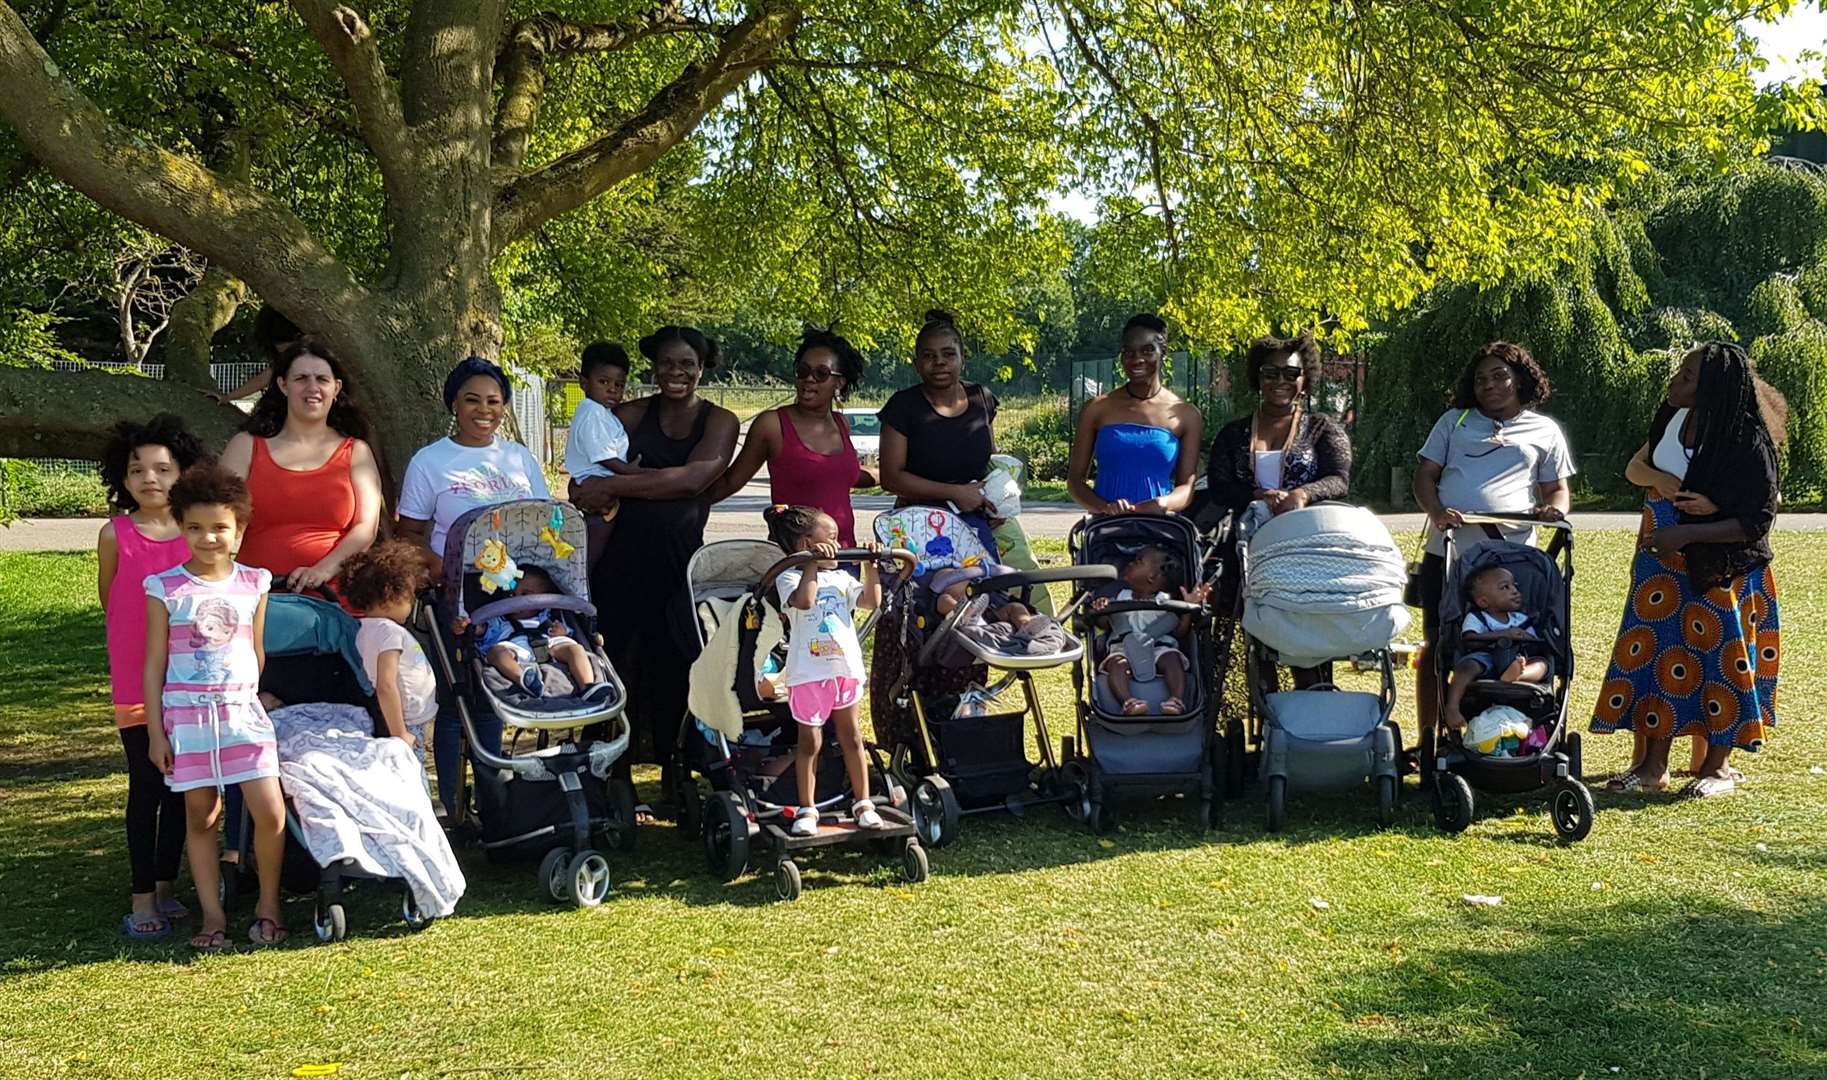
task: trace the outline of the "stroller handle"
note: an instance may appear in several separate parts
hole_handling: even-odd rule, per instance
[[[1184,615],[1197,616],[1204,611],[1203,605],[1181,600],[1131,599],[1133,600],[1113,601],[1104,607],[1098,608],[1087,607],[1085,611],[1086,617],[1094,618],[1139,611],[1163,611]]]
[[[892,559],[902,562],[902,570],[908,570],[918,561],[914,553],[906,550],[885,548],[874,551],[864,548],[840,548],[834,554],[835,560],[861,562],[882,559]],[[778,561],[765,572],[754,587],[757,595],[768,595],[775,578],[787,570],[820,561],[823,557],[811,552],[799,552],[785,557]]]
[[[1118,573],[1112,565],[1096,564],[1010,573],[972,580],[966,587],[967,596],[973,597],[986,593],[1005,592],[1032,585],[1071,581],[1106,581],[1115,579]]]
[[[522,612],[544,610],[577,612],[591,617],[596,615],[596,607],[587,600],[563,594],[533,594],[529,595],[514,595],[490,602],[469,613],[468,618],[472,623],[479,625],[498,617]]]
[[[1503,512],[1475,513],[1461,513],[1461,518],[1468,526],[1526,524],[1539,528],[1572,532],[1574,528],[1571,522],[1564,518],[1557,520],[1536,518],[1532,513],[1507,513]]]

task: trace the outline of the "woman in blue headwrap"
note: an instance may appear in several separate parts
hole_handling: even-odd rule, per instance
[[[457,365],[446,379],[443,397],[456,422],[452,434],[417,451],[407,467],[400,494],[398,537],[426,548],[435,574],[442,565],[446,533],[459,516],[475,508],[520,499],[551,497],[539,462],[527,448],[498,434],[507,417],[512,387],[500,366],[474,355]],[[440,799],[448,812],[455,813],[459,746],[457,717],[441,708],[433,738]],[[478,737],[491,737],[481,728],[490,719],[496,724],[492,738],[499,746],[499,721],[486,709],[478,717]]]

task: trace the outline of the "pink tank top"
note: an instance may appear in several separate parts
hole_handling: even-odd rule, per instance
[[[847,426],[841,414],[833,414],[843,442],[842,450],[827,455],[813,450],[802,442],[786,410],[782,408],[776,412],[782,431],[782,448],[768,464],[770,480],[770,498],[774,503],[815,506],[829,514],[837,525],[841,545],[855,547],[854,522],[850,492],[859,472],[859,458],[851,442]]]
[[[182,535],[163,541],[149,539],[140,532],[128,515],[112,518],[118,555],[118,568],[109,590],[106,611],[106,624],[113,703],[118,706],[143,705],[146,634],[146,605],[145,578],[168,570],[189,559],[189,548]]]

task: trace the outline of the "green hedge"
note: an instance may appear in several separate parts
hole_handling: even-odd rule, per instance
[[[96,473],[72,471],[61,467],[43,468],[29,461],[6,459],[0,461],[0,521],[15,518],[41,518],[100,517],[110,513],[104,486]]]

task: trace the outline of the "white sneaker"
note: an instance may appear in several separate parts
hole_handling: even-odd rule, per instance
[[[878,829],[884,827],[884,822],[870,800],[861,800],[854,804],[852,811],[852,815],[858,827],[865,829]]]
[[[819,813],[815,807],[800,807],[795,812],[789,830],[789,835],[800,837],[808,837],[817,835],[819,824]]]

